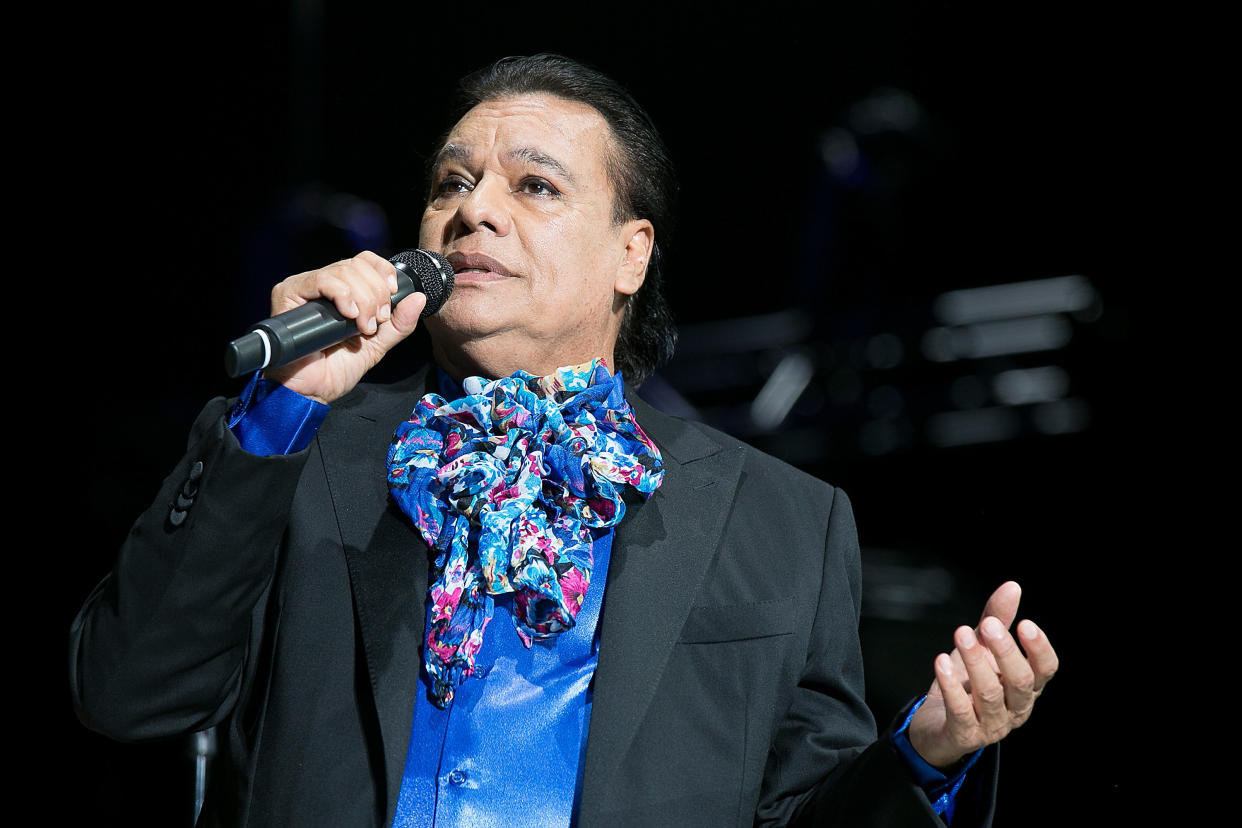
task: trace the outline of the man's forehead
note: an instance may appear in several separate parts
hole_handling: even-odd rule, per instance
[[[612,135],[607,123],[595,109],[583,103],[548,95],[524,95],[477,104],[459,120],[435,158],[437,164],[454,161],[461,163],[479,163],[487,157],[495,156],[506,162],[523,161],[554,168],[559,167],[567,173],[570,166],[581,167],[586,162],[596,161]]]

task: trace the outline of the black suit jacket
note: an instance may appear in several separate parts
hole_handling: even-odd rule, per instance
[[[426,369],[400,384],[363,385],[337,402],[309,449],[292,456],[259,458],[242,451],[224,423],[230,401],[214,399],[195,422],[184,458],[134,526],[111,573],[89,597],[71,629],[71,685],[85,725],[121,740],[138,740],[217,727],[223,746],[203,815],[205,823],[256,826],[365,826],[391,823],[401,782],[420,664],[429,561],[426,545],[386,493],[385,456],[394,431],[429,385]],[[705,426],[668,417],[631,394],[638,421],[660,448],[666,464],[665,482],[648,502],[632,501],[615,538],[602,611],[601,641],[578,819],[579,826],[710,826],[807,823],[848,826],[937,825],[936,818],[885,734],[878,738],[863,696],[863,668],[857,634],[860,599],[859,549],[850,506],[843,492]],[[993,751],[971,780],[985,795],[966,794],[962,823],[989,823]]]

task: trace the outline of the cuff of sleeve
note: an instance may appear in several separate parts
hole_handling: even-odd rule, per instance
[[[964,782],[967,772],[975,763],[983,752],[982,749],[960,761],[952,770],[951,775],[947,775],[928,763],[915,750],[909,740],[908,727],[915,713],[926,699],[925,695],[912,706],[900,727],[894,734],[893,739],[898,752],[905,760],[917,783],[923,788],[937,813],[947,818],[951,817],[955,795]]]
[[[242,449],[252,454],[264,456],[292,454],[303,450],[310,444],[331,407],[261,377],[257,371],[247,385],[229,415],[228,426],[237,438]]]

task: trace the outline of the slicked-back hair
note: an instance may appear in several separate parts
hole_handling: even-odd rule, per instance
[[[627,300],[614,353],[615,367],[632,387],[637,387],[672,356],[677,336],[674,320],[662,291],[662,260],[669,248],[674,229],[678,185],[670,154],[651,118],[623,86],[595,68],[558,54],[505,57],[460,79],[450,113],[454,124],[476,105],[526,94],[546,94],[587,105],[599,112],[611,129],[613,144],[604,163],[614,190],[613,220],[616,225],[635,218],[647,219],[654,226],[656,239],[642,286]],[[451,126],[437,144],[437,150],[444,148]]]

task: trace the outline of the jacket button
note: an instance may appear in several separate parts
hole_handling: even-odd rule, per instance
[[[168,519],[170,524],[175,527],[178,527],[183,524],[188,512],[175,508],[170,511]]]
[[[196,495],[198,488],[198,482],[202,475],[204,466],[202,460],[194,462],[191,467],[182,488],[181,493],[187,498],[192,498]]]
[[[466,773],[459,769],[455,769],[449,774],[448,779],[451,785],[462,785],[466,780]]]

